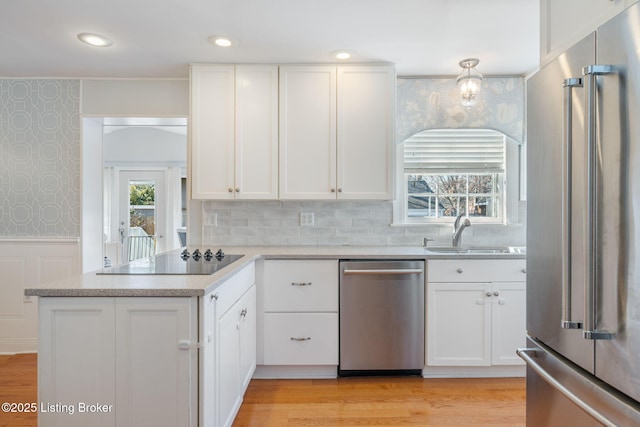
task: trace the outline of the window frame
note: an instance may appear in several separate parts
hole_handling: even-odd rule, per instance
[[[520,151],[521,145],[502,132],[490,129],[447,129],[453,131],[476,131],[480,130],[494,132],[504,137],[505,144],[504,148],[505,158],[504,171],[499,173],[499,182],[501,186],[499,216],[488,218],[474,216],[468,217],[475,223],[499,226],[518,222],[519,183]],[[451,224],[455,221],[455,217],[412,217],[408,215],[408,197],[407,176],[404,165],[404,145],[405,139],[396,145],[396,195],[393,212],[393,225],[399,226],[426,225],[444,225]],[[468,173],[486,173],[475,169]],[[443,169],[434,173],[448,174]],[[431,130],[442,131],[446,129],[428,129]]]
[[[466,197],[468,202],[468,198],[479,196],[495,197],[498,201],[498,215],[494,217],[471,216],[465,215],[475,222],[489,224],[504,224],[505,208],[505,187],[506,189],[505,173],[493,173],[489,172],[485,173],[468,172],[466,173],[454,173],[458,175],[467,175],[467,191],[463,193],[450,193],[454,196]],[[455,216],[413,216],[409,215],[408,203],[410,194],[417,194],[408,192],[408,177],[415,174],[405,172],[403,167],[402,175],[403,185],[403,199],[401,203],[402,214],[405,224],[434,224],[449,223],[455,221]],[[468,189],[468,175],[483,175],[485,174],[494,175],[499,191],[488,193],[470,193]],[[436,192],[431,194],[423,193],[437,198],[446,193]],[[428,175],[453,175],[450,173],[434,173]]]

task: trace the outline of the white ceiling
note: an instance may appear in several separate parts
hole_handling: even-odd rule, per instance
[[[453,75],[461,71],[457,62],[468,57],[477,57],[481,60],[477,70],[486,75],[517,75],[536,70],[539,59],[539,0],[106,0],[5,0],[0,9],[0,77],[87,77],[159,78],[188,77],[188,63],[199,62],[226,63],[289,63],[336,62],[330,52],[345,48],[355,52],[350,62],[390,62],[396,64],[398,75]],[[113,47],[95,48],[80,43],[75,35],[82,32],[93,32],[110,37],[114,42]],[[227,35],[237,42],[237,46],[225,49],[209,44],[206,37],[216,34]]]

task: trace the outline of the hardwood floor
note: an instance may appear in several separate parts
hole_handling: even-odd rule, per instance
[[[21,354],[10,356],[0,356],[0,403],[37,403],[37,358],[36,354]],[[8,412],[0,411],[0,427],[33,427],[37,426],[37,413],[33,412]]]
[[[250,384],[243,403],[233,427],[318,426],[383,426],[387,427],[402,426],[525,426],[525,378],[505,379],[437,379],[403,378],[342,378],[333,380],[253,380]]]
[[[342,378],[329,380],[252,380],[233,427],[281,427],[382,426],[386,427],[403,426],[436,426],[455,427],[480,426],[525,427],[525,382],[523,378],[507,379],[432,379],[410,378]],[[37,359],[35,353],[11,356],[0,356],[0,403],[7,402],[18,403],[37,402],[37,382],[36,375]],[[37,415],[33,413],[10,413],[0,412],[0,427],[37,427]]]

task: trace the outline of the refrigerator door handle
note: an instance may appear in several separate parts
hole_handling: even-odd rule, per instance
[[[564,104],[563,163],[562,192],[562,230],[563,234],[562,239],[562,308],[561,327],[565,329],[582,329],[582,322],[572,321],[572,311],[571,304],[572,294],[571,271],[571,209],[572,167],[572,147],[573,141],[572,128],[573,124],[572,120],[573,116],[573,88],[584,86],[581,78],[568,78],[563,81],[563,86],[565,90]]]
[[[535,348],[519,348],[516,352],[519,357],[525,361],[526,365],[530,368],[552,387],[557,390],[596,420],[607,427],[617,427],[617,424],[614,423],[583,400],[566,387],[551,374],[548,372],[539,364],[535,360],[537,353],[543,351]]]
[[[597,104],[597,77],[600,75],[614,73],[614,67],[610,65],[590,65],[583,68],[583,72],[586,82],[586,114],[587,118],[586,129],[587,151],[587,204],[588,208],[587,215],[588,232],[587,251],[589,258],[584,300],[585,307],[584,312],[584,322],[583,337],[589,340],[612,339],[614,334],[606,331],[597,329],[597,317],[596,297],[598,277],[598,272],[597,268],[600,252],[598,245],[598,196],[597,191],[599,178],[598,155],[600,151],[597,126],[598,119]]]

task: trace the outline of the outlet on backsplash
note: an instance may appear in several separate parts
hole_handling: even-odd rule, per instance
[[[208,226],[212,226],[217,227],[218,225],[218,217],[217,213],[210,213],[204,216],[204,224],[202,225]]]
[[[303,226],[314,226],[314,213],[302,212],[300,214],[300,225]]]

